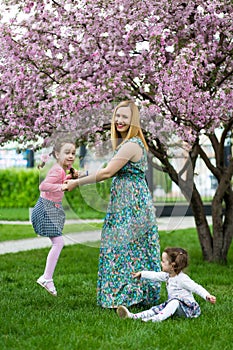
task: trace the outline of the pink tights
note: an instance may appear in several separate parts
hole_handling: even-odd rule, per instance
[[[52,243],[52,246],[48,254],[45,268],[43,276],[47,280],[53,279],[53,274],[57,264],[61,251],[64,245],[64,241],[62,236],[57,236],[59,237],[49,237]],[[52,284],[48,284],[48,287],[50,287],[53,283],[54,282],[49,282]]]

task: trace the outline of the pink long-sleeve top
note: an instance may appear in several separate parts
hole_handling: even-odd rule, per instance
[[[41,197],[49,200],[55,202],[61,202],[64,195],[64,193],[62,190],[62,185],[64,181],[66,178],[66,174],[64,169],[57,163],[49,170],[49,171],[46,177],[41,183],[39,187]]]

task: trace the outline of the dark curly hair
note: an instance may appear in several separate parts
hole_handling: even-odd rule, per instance
[[[173,265],[174,271],[177,274],[179,274],[182,270],[188,266],[188,255],[187,251],[182,248],[178,247],[168,247],[164,249],[164,252],[167,254],[169,262]]]

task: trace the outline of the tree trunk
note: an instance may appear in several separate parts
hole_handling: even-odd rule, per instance
[[[224,238],[222,250],[222,254],[221,255],[225,262],[226,260],[227,262],[227,256],[230,246],[232,242],[233,236],[233,214],[232,216],[233,210],[233,204],[226,209],[225,214],[223,225],[223,232]]]
[[[217,178],[219,184],[212,202],[212,216],[213,228],[212,233],[209,225],[206,216],[201,196],[196,187],[194,180],[195,169],[197,156],[200,152],[200,148],[195,145],[190,153],[191,162],[187,161],[184,165],[182,170],[178,172],[169,161],[169,157],[158,141],[157,143],[160,147],[156,149],[149,147],[153,155],[159,159],[163,166],[162,170],[170,175],[171,180],[177,184],[188,202],[190,202],[195,221],[198,236],[202,252],[203,259],[210,262],[227,263],[227,256],[233,237],[233,192],[231,186],[231,179],[232,169],[224,170],[219,164],[219,168],[214,168],[207,155],[202,151],[201,154],[209,168]],[[225,204],[225,213],[222,212]],[[231,166],[233,169],[233,160]]]
[[[219,196],[219,191],[221,194],[221,182],[219,185],[219,189],[213,199],[212,206],[213,230],[213,261],[225,263],[227,262],[227,255],[232,241],[233,233],[233,195],[230,182],[229,181],[229,185],[224,196],[225,204],[225,213],[223,207],[223,201],[221,200],[221,196]]]
[[[211,234],[210,229],[204,210],[204,206],[200,195],[196,188],[195,184],[193,190],[193,191],[191,199],[191,206],[193,213],[196,225],[198,236],[202,251],[203,258],[208,261],[212,261],[213,257],[213,242]]]

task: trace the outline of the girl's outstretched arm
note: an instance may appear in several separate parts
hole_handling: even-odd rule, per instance
[[[135,278],[140,279],[141,277],[141,272],[140,271],[138,272],[132,272],[132,277]]]

